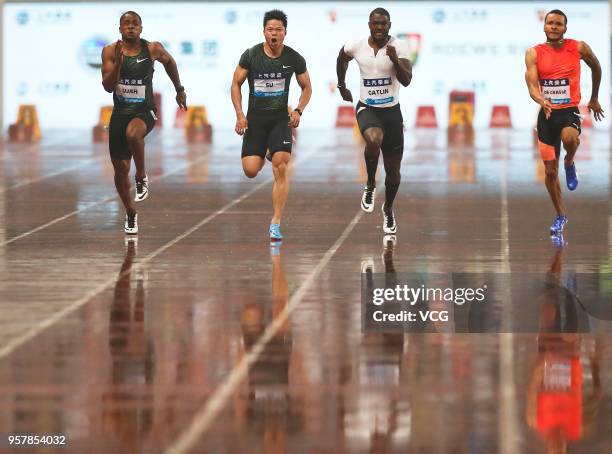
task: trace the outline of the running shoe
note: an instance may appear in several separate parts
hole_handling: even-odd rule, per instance
[[[383,236],[383,245],[385,249],[394,249],[395,246],[397,242],[397,238],[396,235],[392,234],[388,234]]]
[[[269,228],[270,242],[273,243],[278,243],[282,242],[283,238],[283,237],[280,230],[280,224],[270,224]]]
[[[137,212],[132,215],[126,214],[125,221],[124,230],[126,234],[130,235],[134,235],[138,233]]]
[[[550,239],[553,245],[554,246],[558,248],[562,248],[566,246],[568,244],[565,241],[562,233],[558,233],[560,234],[551,235]]]
[[[373,212],[376,189],[375,187],[370,188],[366,185],[362,196],[361,205],[362,210],[369,213]]]
[[[395,234],[397,231],[397,225],[394,216],[393,211],[387,214],[384,210],[384,203],[381,208],[383,213],[383,230],[385,234]]]
[[[374,261],[372,257],[366,257],[368,258],[363,258],[361,262],[361,273],[366,273],[372,274],[374,266]]]
[[[384,245],[382,256],[381,255],[382,262],[385,268],[385,272],[394,272],[393,259],[394,251],[397,240],[397,237],[394,235],[384,235],[383,240],[383,247]]]
[[[566,183],[569,190],[572,191],[576,189],[578,185],[578,177],[575,165],[575,163],[573,163],[569,166],[565,166],[566,179]]]
[[[564,228],[568,221],[567,217],[563,215],[558,215],[553,223],[550,228],[550,234],[551,236],[555,235],[559,235],[563,233]]]
[[[138,241],[138,237],[136,236],[126,236],[124,239],[124,245],[125,245],[127,249],[133,248],[135,250],[137,249]]]
[[[148,197],[148,176],[144,175],[146,176],[141,180],[136,180],[136,187],[135,202],[140,202],[144,200]]]

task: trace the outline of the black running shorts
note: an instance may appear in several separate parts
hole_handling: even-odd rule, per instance
[[[564,128],[569,127],[575,128],[580,134],[581,130],[581,118],[577,107],[569,107],[571,108],[553,109],[549,118],[547,120],[543,110],[540,110],[537,122],[538,143],[541,156],[544,161],[551,161],[559,158],[561,143],[561,132]]]
[[[383,132],[383,140],[381,149],[384,154],[402,154],[404,146],[404,139],[403,118],[399,104],[386,108],[380,108],[368,106],[360,101],[356,105],[356,114],[358,125],[362,135],[366,129],[373,127],[381,128]]]
[[[109,126],[109,146],[111,159],[116,160],[129,160],[133,157],[127,141],[126,130],[128,125],[132,119],[139,118],[143,120],[147,128],[147,134],[154,128],[157,118],[154,110],[147,111],[130,115],[112,114]]]
[[[275,112],[260,112],[247,114],[248,128],[244,134],[242,148],[242,157],[253,156],[259,156],[264,159],[268,148],[272,155],[278,151],[285,151],[291,153],[292,145],[292,134],[287,111],[277,111]]]

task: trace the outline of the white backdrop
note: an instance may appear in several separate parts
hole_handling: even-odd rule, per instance
[[[89,127],[96,123],[100,106],[112,103],[112,96],[102,89],[99,66],[101,46],[119,38],[118,19],[123,10],[134,8],[143,18],[143,38],[163,42],[177,61],[189,103],[206,105],[211,121],[216,128],[233,128],[235,118],[229,95],[231,76],[241,54],[246,48],[262,41],[262,18],[266,9],[281,8],[289,15],[287,42],[305,57],[313,84],[313,98],[303,117],[302,128],[330,128],[334,125],[337,107],[343,103],[335,89],[335,62],[338,51],[348,39],[368,36],[367,20],[372,3],[324,3],[318,2],[280,3],[172,3],[102,4],[47,3],[41,4],[6,4],[4,10],[4,90],[2,101],[6,124],[15,120],[18,104],[37,103],[42,128]],[[514,127],[532,127],[538,107],[530,100],[524,81],[524,52],[528,47],[544,40],[542,20],[544,12],[554,6],[563,9],[569,18],[567,37],[586,41],[598,56],[604,70],[599,99],[608,117],[599,127],[609,127],[611,114],[609,102],[610,53],[609,6],[606,2],[535,2],[458,3],[436,2],[380,3],[391,12],[392,34],[410,36],[416,60],[412,85],[401,90],[400,99],[407,126],[414,125],[416,105],[435,105],[440,126],[447,125],[448,93],[454,89],[476,90],[476,125],[482,127],[488,124],[492,104],[510,105]],[[165,126],[171,126],[175,110],[173,88],[161,64],[156,64],[155,89],[163,93]],[[349,68],[347,82],[354,95],[358,95],[358,72],[354,61]],[[590,70],[583,63],[582,96],[585,103],[590,96]],[[293,81],[289,101],[295,105],[300,89]],[[247,93],[245,84],[242,91],[246,102]]]

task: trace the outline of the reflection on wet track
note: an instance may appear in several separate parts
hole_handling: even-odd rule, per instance
[[[446,134],[427,131],[407,131],[400,191],[396,202],[397,236],[383,239],[380,211],[357,216],[365,172],[361,147],[351,131],[301,132],[294,153],[290,192],[283,224],[284,245],[270,249],[266,236],[271,207],[271,171],[268,166],[255,181],[243,178],[239,158],[239,139],[229,131],[216,133],[214,145],[185,145],[180,134],[165,130],[147,139],[150,198],[139,206],[139,239],[126,242],[122,233],[123,211],[114,191],[106,146],[89,144],[89,134],[49,133],[39,145],[1,144],[0,155],[0,434],[69,434],[68,453],[244,452],[297,453],[359,452],[472,453],[611,453],[608,419],[612,418],[612,324],[606,304],[595,311],[582,310],[591,288],[612,306],[612,240],[610,138],[607,132],[585,131],[576,161],[581,178],[580,190],[564,196],[570,221],[563,239],[551,241],[547,233],[554,214],[543,184],[543,169],[529,131],[477,131],[472,145],[448,144]],[[420,332],[364,332],[362,328],[362,279],[379,278],[390,284],[406,275],[445,276],[493,276],[499,298],[484,310],[455,309],[452,328],[432,321]],[[467,334],[475,323],[488,329]],[[501,304],[510,292],[517,302]],[[439,301],[431,301],[430,310],[442,307]]]

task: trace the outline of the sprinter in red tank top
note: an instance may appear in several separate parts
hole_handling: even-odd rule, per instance
[[[558,169],[561,141],[566,151],[564,162],[568,189],[573,190],[577,188],[578,182],[574,161],[574,156],[579,145],[580,125],[580,117],[578,107],[580,100],[580,59],[584,60],[591,70],[592,76],[592,92],[588,107],[598,122],[603,118],[603,111],[598,100],[598,94],[601,78],[601,68],[598,60],[588,45],[584,42],[563,38],[567,28],[567,17],[561,10],[552,10],[546,14],[544,21],[544,31],[548,41],[527,50],[525,59],[527,68],[526,73],[526,80],[531,98],[541,106],[537,126],[540,153],[545,165],[545,183],[557,214],[556,218],[550,229],[551,236],[560,236],[567,221],[562,201],[561,192],[558,176]]]

